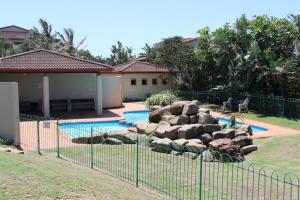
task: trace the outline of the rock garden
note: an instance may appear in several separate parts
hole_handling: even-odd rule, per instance
[[[245,125],[238,127],[227,128],[225,124],[218,123],[218,119],[212,116],[209,110],[201,107],[198,101],[196,100],[192,101],[179,101],[167,106],[161,107],[151,112],[149,116],[149,122],[138,122],[135,127],[124,131],[118,131],[107,134],[95,135],[92,142],[90,138],[74,138],[73,143],[102,143],[119,145],[123,143],[128,144],[134,144],[139,138],[143,138],[149,141],[148,144],[152,151],[163,153],[179,155],[183,155],[193,159],[197,158],[201,153],[204,160],[209,161],[235,159],[232,161],[243,160],[244,156],[256,150],[257,146],[253,144],[252,131],[249,125]]]

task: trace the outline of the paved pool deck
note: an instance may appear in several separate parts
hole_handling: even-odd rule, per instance
[[[97,116],[94,111],[81,111],[69,113],[67,112],[58,113],[53,113],[54,116],[60,118],[59,123],[74,122],[85,122],[104,121],[108,121],[119,120],[123,119],[123,112],[130,111],[147,110],[146,106],[141,102],[137,102],[133,103],[124,103],[122,107],[109,109],[105,109],[102,116]],[[282,136],[295,135],[300,134],[300,130],[279,126],[244,118],[243,123],[261,127],[269,129],[262,134],[254,133],[253,137],[256,138],[277,137]],[[20,122],[21,145],[24,150],[32,150],[37,149],[36,143],[37,139],[37,123],[33,121]],[[42,149],[56,148],[57,144],[57,124],[54,120],[46,122],[39,122],[43,123],[40,127],[39,131],[40,133],[40,145]],[[69,137],[66,134],[62,133],[60,135],[60,140],[61,146],[73,146],[77,144],[72,143]],[[220,117],[229,118],[230,115],[211,111],[211,114],[216,117]]]

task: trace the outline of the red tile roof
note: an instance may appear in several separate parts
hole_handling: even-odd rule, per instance
[[[168,69],[148,63],[139,61],[132,61],[132,62],[120,65],[113,67],[116,72],[123,73],[168,73],[169,71]]]
[[[0,58],[0,72],[21,73],[64,73],[62,72],[69,73],[97,73],[109,71],[113,70],[111,66],[100,63],[95,62],[82,59],[43,49],[38,49],[40,50],[35,50],[11,56]]]

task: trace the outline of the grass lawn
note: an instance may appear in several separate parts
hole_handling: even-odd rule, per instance
[[[300,153],[299,155],[300,147],[300,135],[295,136],[277,137],[271,138],[267,138],[257,139],[253,142],[258,145],[258,151],[252,153],[249,157],[252,160],[262,165],[272,165],[294,173],[300,177]]]
[[[20,155],[9,153],[0,152],[0,200],[17,199],[131,199],[161,199],[161,197],[153,192],[146,191],[135,187],[129,184],[104,174],[79,165],[49,156],[41,156],[31,153],[27,153],[24,155]]]
[[[300,120],[290,119],[278,117],[271,116],[267,116],[262,114],[253,113],[249,112],[250,113],[243,113],[242,116],[246,118],[263,122],[276,125],[287,127],[289,128],[300,129]]]

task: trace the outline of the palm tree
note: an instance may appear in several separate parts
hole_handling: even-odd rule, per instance
[[[14,54],[15,52],[14,48],[13,43],[5,39],[0,39],[0,57],[8,56]]]
[[[78,51],[78,50],[82,44],[83,44],[86,39],[86,37],[85,37],[76,44],[76,46],[75,47],[74,40],[74,30],[70,28],[64,28],[64,34],[57,32],[57,34],[59,37],[62,43],[63,47],[67,53],[71,55],[75,55]]]

